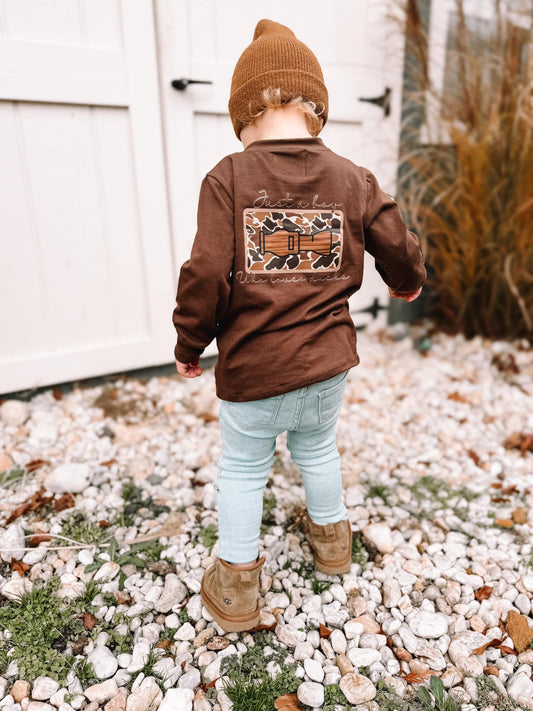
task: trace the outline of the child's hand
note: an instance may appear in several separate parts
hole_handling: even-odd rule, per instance
[[[180,362],[176,359],[175,360],[177,372],[184,377],[189,378],[194,378],[200,376],[203,372],[201,367],[198,364],[200,359],[196,358],[195,360],[189,363],[185,364]]]
[[[404,295],[398,294],[389,288],[389,293],[392,298],[400,298],[406,300],[407,302],[411,302],[417,299],[421,295],[422,288],[420,288],[415,292],[411,294]]]

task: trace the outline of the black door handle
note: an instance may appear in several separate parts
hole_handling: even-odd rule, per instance
[[[171,81],[171,86],[175,89],[181,91],[185,90],[189,84],[212,84],[212,81],[199,80],[184,78],[176,79]]]
[[[390,87],[386,87],[384,92],[381,96],[372,98],[359,98],[359,101],[361,101],[373,104],[383,109],[385,117],[390,116],[391,104],[391,95],[392,91]]]

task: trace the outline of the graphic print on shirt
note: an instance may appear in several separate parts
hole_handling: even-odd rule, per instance
[[[251,273],[269,273],[283,271],[306,273],[336,272],[340,268],[342,260],[343,234],[343,213],[339,210],[332,211],[310,210],[269,210],[253,208],[246,208],[243,213],[246,260],[246,272]]]

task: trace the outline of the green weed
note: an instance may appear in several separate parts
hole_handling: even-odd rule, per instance
[[[419,686],[417,693],[418,699],[422,702],[424,710],[449,711],[461,711],[461,705],[455,699],[445,692],[443,683],[440,678],[431,675],[429,690],[427,686]]]
[[[295,692],[301,681],[295,674],[296,665],[286,665],[285,661],[288,651],[280,649],[272,632],[260,632],[254,635],[255,646],[249,648],[239,660],[236,654],[223,659],[221,665],[221,676],[225,677],[224,687],[226,693],[233,703],[233,711],[262,711],[273,708],[275,699],[284,694]],[[282,670],[273,680],[266,670],[266,665],[272,661],[278,663]],[[264,650],[267,645],[274,651],[265,657]]]
[[[386,504],[388,499],[392,492],[388,485],[374,484],[369,484],[367,490],[367,498],[373,498],[378,497],[382,499]]]
[[[364,567],[368,561],[368,553],[359,537],[354,536],[352,543],[352,554],[351,556],[352,562],[360,565]]]
[[[27,473],[25,469],[17,466],[9,471],[0,474],[0,488],[8,488],[20,482]]]
[[[506,695],[502,694],[490,676],[484,675],[475,678],[477,691],[476,708],[481,709],[488,706],[493,706],[500,711],[514,711],[515,705]]]
[[[122,497],[125,502],[124,508],[117,520],[120,525],[128,527],[133,525],[136,517],[141,510],[146,510],[150,515],[145,518],[154,518],[162,513],[167,513],[171,511],[168,506],[156,504],[153,500],[152,496],[148,495],[145,496],[145,492],[132,481],[134,480],[129,480],[122,485]]]
[[[195,541],[197,543],[201,543],[210,553],[215,544],[218,540],[218,532],[216,524],[210,524],[205,528],[201,529],[197,535]]]

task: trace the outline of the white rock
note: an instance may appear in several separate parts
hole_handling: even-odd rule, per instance
[[[107,647],[99,646],[93,649],[87,656],[88,661],[92,664],[95,675],[97,679],[107,679],[114,675],[118,668],[118,661]]]
[[[329,637],[329,640],[332,647],[333,651],[339,654],[345,654],[347,647],[347,641],[345,635],[338,629],[334,629]]]
[[[427,639],[438,638],[447,633],[450,620],[448,616],[441,613],[435,613],[425,610],[421,610],[414,613],[407,621],[410,629],[416,635]]]
[[[322,684],[324,677],[324,671],[320,662],[319,662],[314,659],[304,659],[304,668],[307,675],[311,680]]]
[[[25,592],[33,590],[33,585],[32,581],[26,578],[20,578],[18,575],[7,581],[2,587],[1,591],[4,596],[11,600],[17,599]]]
[[[397,606],[399,602],[402,595],[400,585],[396,579],[391,579],[389,580],[385,580],[383,584],[383,604],[388,608],[392,608]]]
[[[308,641],[303,642],[298,642],[295,647],[293,654],[295,661],[302,661],[312,657],[314,652],[314,646]]]
[[[28,416],[28,407],[27,403],[17,400],[6,400],[0,407],[0,418],[6,426],[18,427],[24,423]]]
[[[520,697],[524,697],[529,699],[533,699],[533,683],[526,674],[522,672],[517,672],[507,682],[507,694],[517,702]]]
[[[304,682],[297,688],[297,697],[302,703],[317,709],[322,706],[324,702],[324,687],[318,683],[310,681],[311,682]]]
[[[151,643],[146,638],[142,637],[135,642],[133,647],[131,661],[126,670],[130,673],[134,673],[140,671],[145,665],[149,655]]]
[[[94,579],[96,582],[101,581],[106,581],[111,580],[119,573],[120,569],[120,565],[113,561],[107,561],[97,570],[94,576]]]
[[[12,558],[21,559],[24,554],[23,548],[25,547],[24,529],[20,523],[13,523],[0,533],[0,553],[2,560],[10,563]]]
[[[159,711],[192,711],[193,707],[194,692],[188,688],[181,688],[177,689],[171,689],[167,690],[164,699],[159,707]]]
[[[163,693],[159,687],[154,677],[146,677],[138,687],[128,696],[126,704],[126,711],[154,711],[159,708],[163,698]]]
[[[174,639],[182,641],[191,641],[195,638],[196,634],[194,627],[192,626],[190,622],[186,622],[177,630],[174,636]]]
[[[201,682],[201,676],[200,672],[196,667],[192,667],[189,671],[183,674],[179,679],[178,686],[181,688],[194,690]]]
[[[38,701],[31,701],[26,708],[26,711],[55,711],[55,707],[47,703]]]
[[[161,595],[154,605],[155,610],[159,612],[166,613],[170,611],[174,605],[177,605],[183,601],[187,595],[187,589],[176,574],[170,573],[165,576],[165,584]]]
[[[268,605],[271,610],[277,607],[283,608],[284,609],[288,607],[290,603],[290,600],[286,593],[274,593],[268,602]]]
[[[32,699],[42,701],[50,699],[59,689],[60,687],[59,683],[50,677],[42,676],[38,676],[33,683],[31,694]]]
[[[357,648],[355,647],[347,651],[347,655],[351,662],[357,667],[368,666],[382,659],[379,650],[370,648]]]
[[[377,689],[369,678],[351,671],[340,679],[339,686],[348,701],[352,704],[361,704],[374,699],[377,693]]]
[[[355,620],[350,620],[345,623],[344,628],[344,634],[347,640],[353,639],[359,636],[365,632],[363,624]]]
[[[58,466],[45,478],[44,483],[47,490],[54,493],[64,493],[68,492],[79,493],[83,491],[90,485],[93,475],[92,467],[87,462],[69,462]]]
[[[384,523],[369,523],[363,530],[363,536],[378,549],[379,553],[392,553],[394,550],[394,546],[391,529]]]
[[[298,642],[304,642],[306,637],[305,632],[292,628],[288,625],[282,625],[278,624],[274,631],[279,640],[290,648],[295,648]]]
[[[119,691],[117,683],[114,679],[107,679],[107,680],[99,684],[92,685],[85,690],[84,694],[90,702],[96,702],[101,704],[115,696]]]
[[[533,575],[528,575],[524,577],[522,583],[523,581],[524,588],[529,592],[533,592]]]

